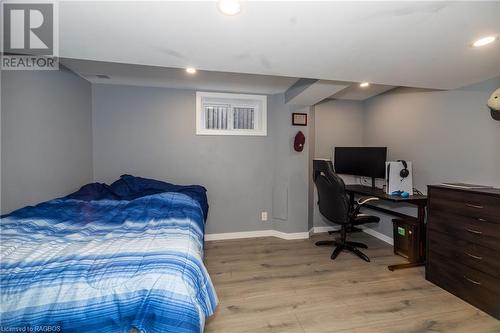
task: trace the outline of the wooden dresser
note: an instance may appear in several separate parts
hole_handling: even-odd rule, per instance
[[[500,320],[500,189],[478,189],[470,190],[458,189],[442,186],[429,186],[428,190],[429,202],[429,209],[427,227],[427,250],[426,279]]]

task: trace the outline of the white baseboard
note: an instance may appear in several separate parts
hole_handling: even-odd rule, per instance
[[[310,232],[287,233],[275,230],[258,230],[256,231],[238,232],[228,233],[206,234],[205,237],[205,241],[223,240],[236,239],[248,238],[267,237],[275,237],[287,240],[304,239],[308,239]]]
[[[326,233],[324,232],[339,230],[340,228],[341,227],[329,226],[320,226],[318,227],[313,227],[313,233]]]
[[[275,230],[261,230],[241,232],[226,233],[208,234],[205,235],[205,241],[240,239],[246,238],[269,237],[275,237],[287,240],[308,239],[313,234],[326,232],[339,229],[339,227],[329,226],[312,227],[308,232],[287,233]],[[393,246],[393,240],[392,238],[367,227],[361,226],[364,232]]]
[[[267,237],[271,236],[271,234],[273,230],[259,230],[257,231],[238,232],[226,233],[206,234],[205,237],[205,241],[220,240],[240,239],[245,238]]]
[[[359,227],[366,233],[391,245],[393,245],[393,238],[392,238],[381,233],[376,231],[373,229],[363,226],[357,226]]]
[[[274,234],[272,234],[276,237],[288,240],[304,239],[308,239],[309,237],[309,231],[304,232],[290,233],[286,233],[274,230]]]

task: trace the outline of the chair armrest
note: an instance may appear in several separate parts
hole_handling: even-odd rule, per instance
[[[352,216],[354,217],[358,215],[361,207],[367,203],[372,201],[376,201],[379,200],[378,198],[374,197],[362,197],[355,203],[354,212],[353,210]]]
[[[363,197],[361,198],[357,201],[357,203],[360,207],[361,206],[371,201],[376,201],[380,199],[376,197]]]

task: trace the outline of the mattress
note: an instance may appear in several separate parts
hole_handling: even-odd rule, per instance
[[[33,207],[27,207],[2,217],[0,225],[1,246],[0,269],[0,292],[1,312],[0,325],[3,331],[102,332],[127,332],[134,328],[144,332],[203,332],[205,318],[213,314],[218,302],[214,288],[203,262],[204,226],[206,215],[198,196],[185,191],[163,192],[157,189],[144,193],[144,187],[135,188],[136,195],[117,193],[116,188],[98,188],[113,195],[96,195],[96,184],[92,184],[91,195],[88,187],[69,196],[48,201]],[[134,178],[129,180],[142,182]]]

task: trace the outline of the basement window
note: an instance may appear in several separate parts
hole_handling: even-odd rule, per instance
[[[196,135],[236,135],[263,136],[267,136],[267,97],[264,95],[256,95],[206,92],[196,92]]]

